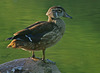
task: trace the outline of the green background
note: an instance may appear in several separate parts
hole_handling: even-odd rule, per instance
[[[65,33],[63,37],[55,46],[51,47],[46,50],[46,58],[51,60],[55,62],[59,69],[62,73],[100,73],[100,0],[0,0],[0,64],[16,59],[22,58],[26,58],[31,56],[31,54],[30,52],[26,52],[20,49],[14,49],[6,48],[6,46],[11,42],[9,41],[5,41],[6,38],[10,37],[16,32],[19,30],[23,29],[31,24],[35,23],[37,21],[42,21],[47,20],[47,16],[45,15],[49,7],[56,6],[60,5],[61,6],[65,9],[68,14],[73,17],[73,19],[65,18],[61,18],[65,21],[66,25],[66,29]],[[42,52],[41,51],[37,51],[36,54],[36,56],[40,57],[42,56]]]

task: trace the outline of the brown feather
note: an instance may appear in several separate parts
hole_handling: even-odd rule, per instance
[[[58,26],[56,25],[52,22],[41,21],[43,22],[38,22],[34,24],[31,25],[25,29],[19,31],[14,34],[15,36],[18,35],[26,35],[31,33],[34,37],[35,34],[46,32],[49,32],[53,30],[55,26],[56,27]],[[12,42],[6,47],[10,48],[8,47],[19,48],[23,48],[27,50],[41,50],[43,46],[44,45],[40,42],[38,43],[26,42],[28,41],[17,40],[16,39],[12,40]],[[49,37],[49,36],[48,35],[48,37]],[[41,44],[40,45],[40,43],[41,43]]]
[[[42,43],[41,42],[37,44],[35,43],[27,42],[14,39],[15,40],[10,41],[12,42],[6,47],[8,48],[12,47],[13,48],[22,48],[22,49],[30,51],[35,50],[42,50],[44,47]],[[40,45],[40,43],[41,43],[41,44]]]
[[[51,22],[41,21],[43,22],[38,22],[30,26],[25,29],[19,31],[14,34],[14,36],[19,35],[23,35],[31,33],[32,35],[40,33],[49,31],[53,30],[54,26],[56,26],[55,23]]]

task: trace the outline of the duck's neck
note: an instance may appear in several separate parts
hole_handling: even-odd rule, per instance
[[[60,18],[53,18],[48,16],[48,22],[54,22],[58,20]]]
[[[59,18],[54,18],[48,17],[48,22],[53,22],[59,26],[60,27],[65,27],[65,24],[63,20]]]
[[[59,18],[53,19],[55,18],[48,17],[48,22],[54,22],[60,29],[61,34],[63,34],[65,30],[65,24],[63,20]]]

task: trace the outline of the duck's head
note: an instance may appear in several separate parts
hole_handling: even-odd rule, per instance
[[[64,17],[72,18],[72,17],[68,15],[62,7],[58,6],[56,6],[49,8],[49,9],[46,14],[47,16],[55,19],[57,18]]]

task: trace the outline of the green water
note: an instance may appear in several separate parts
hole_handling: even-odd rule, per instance
[[[47,20],[47,16],[45,14],[49,7],[57,5],[59,5],[63,7],[69,15],[73,17],[73,19],[63,18],[66,24],[66,31],[63,37],[60,42],[59,42],[54,46],[46,50],[46,58],[51,59],[49,60],[55,61],[59,69],[62,73],[100,73],[100,0],[58,0],[0,0],[0,64],[16,59],[22,58],[26,58],[31,56],[31,53],[27,52],[24,51],[19,49],[20,50],[6,48],[7,44],[11,42],[9,41],[5,41],[5,39],[12,36],[13,34],[14,33],[26,27],[31,24],[35,23],[37,21],[42,21]],[[40,52],[36,52],[36,56],[42,57],[40,56],[42,55],[41,51]]]

